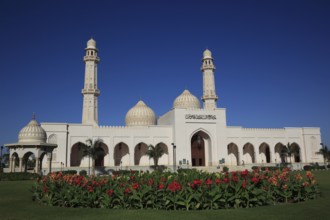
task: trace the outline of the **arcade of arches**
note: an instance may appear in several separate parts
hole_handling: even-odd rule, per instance
[[[101,146],[104,152],[103,157],[100,157],[95,160],[95,167],[112,166],[146,166],[153,165],[153,160],[150,160],[146,153],[148,150],[148,145],[142,142],[138,143],[134,148],[130,148],[126,143],[122,142],[116,144],[113,150],[112,156],[110,155],[108,146],[104,142]],[[77,143],[72,146],[71,150],[70,159],[70,167],[77,167],[81,166],[82,167],[87,166],[88,162],[88,156],[84,157],[82,152],[79,147],[79,143]],[[170,161],[169,160],[169,156],[168,149],[167,145],[161,142],[162,143],[158,143],[162,148],[164,152],[163,156],[159,160],[159,165],[169,165]],[[131,152],[134,152],[132,156]]]
[[[240,165],[256,163],[269,163],[294,162],[301,162],[301,156],[300,147],[298,144],[294,143],[291,144],[293,151],[297,153],[291,155],[291,159],[289,154],[285,153],[286,146],[281,143],[277,143],[273,148],[268,144],[264,142],[258,146],[254,146],[253,144],[249,143],[244,144],[242,148],[242,155],[239,148],[237,144],[231,143],[227,145],[227,160],[228,160],[227,164],[232,165]]]
[[[52,155],[52,150],[50,151],[45,151],[41,150],[37,152],[34,152],[26,150],[24,154],[20,157],[18,153],[17,152],[13,152],[10,157],[9,170],[11,172],[32,172],[34,173],[45,172],[47,171],[43,169],[45,169],[49,172],[51,171]],[[39,153],[39,157],[37,156]]]

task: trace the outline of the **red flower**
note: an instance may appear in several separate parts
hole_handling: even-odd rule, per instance
[[[307,171],[306,174],[306,176],[308,179],[312,179],[313,177],[312,173],[309,171]]]
[[[129,194],[131,191],[131,190],[128,186],[124,191],[125,194]]]
[[[238,177],[236,176],[232,176],[232,180],[235,182],[238,182]]]
[[[87,189],[89,192],[93,192],[93,187],[92,186],[88,186]]]
[[[42,191],[44,192],[48,192],[47,186],[46,188],[44,185]]]
[[[245,190],[246,186],[246,182],[245,179],[242,183],[242,188],[244,188]]]
[[[160,183],[158,188],[161,189],[165,188],[163,187],[165,186],[161,183]]]
[[[131,176],[131,180],[134,181],[136,180],[136,177],[135,176]]]
[[[224,183],[229,183],[229,179],[228,178],[224,178]]]
[[[199,178],[198,180],[194,180],[193,183],[193,185],[196,185],[201,186],[202,184],[202,182]]]
[[[175,181],[173,182],[170,184],[169,184],[167,188],[172,192],[173,192],[181,190],[181,185]]]
[[[111,190],[107,190],[107,194],[110,196],[113,196],[111,195],[115,192],[114,191],[110,189]]]
[[[132,186],[133,189],[136,190],[139,188],[139,184],[137,183],[133,183]]]
[[[211,179],[207,179],[205,182],[206,185],[211,185],[212,184],[212,180]]]
[[[220,184],[221,182],[222,181],[218,178],[216,178],[215,182],[216,184]]]
[[[161,177],[160,181],[162,182],[166,182],[166,179],[163,177]]]
[[[240,174],[242,178],[246,177],[248,174],[249,173],[247,169],[245,170],[240,173]]]
[[[259,180],[258,178],[254,176],[251,180],[254,184],[256,184],[260,181]]]
[[[148,182],[149,187],[150,186],[154,184],[154,180],[153,179],[149,179]]]

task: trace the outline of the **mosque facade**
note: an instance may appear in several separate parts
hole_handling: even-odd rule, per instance
[[[157,118],[155,112],[141,100],[127,112],[125,119],[126,126],[98,126],[98,98],[100,93],[97,83],[99,57],[95,41],[91,39],[87,42],[86,53],[84,57],[85,67],[85,82],[82,91],[83,99],[82,122],[77,124],[65,123],[44,123],[38,124],[34,118],[20,133],[18,143],[5,145],[10,148],[10,166],[6,171],[11,172],[23,171],[26,166],[26,159],[33,154],[37,162],[33,171],[37,172],[46,167],[56,169],[85,169],[88,165],[88,158],[84,157],[79,146],[80,142],[84,143],[88,139],[103,139],[102,148],[105,156],[94,161],[96,167],[135,169],[153,166],[153,160],[146,155],[149,145],[160,145],[165,153],[159,160],[159,165],[172,166],[211,168],[223,165],[234,168],[245,167],[255,165],[274,165],[283,161],[281,154],[288,142],[298,153],[288,158],[295,164],[301,165],[313,162],[322,162],[322,156],[317,154],[320,149],[321,137],[320,128],[310,127],[262,128],[245,128],[237,126],[228,126],[226,120],[226,109],[217,107],[217,95],[214,77],[215,67],[212,54],[208,49],[204,51],[201,65],[203,93],[201,107],[199,99],[185,89],[175,100],[171,110]]]

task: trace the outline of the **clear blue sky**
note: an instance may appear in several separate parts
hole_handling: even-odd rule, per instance
[[[1,44],[0,63],[1,79],[0,96],[2,103],[0,113],[0,144],[16,142],[18,131],[30,121],[32,113],[36,113],[38,122],[61,122],[80,123],[82,111],[82,94],[84,71],[83,58],[87,40],[92,36],[96,40],[101,60],[99,67],[99,125],[124,125],[125,114],[141,97],[159,116],[171,109],[173,101],[185,88],[198,97],[202,97],[202,76],[200,69],[203,49],[209,48],[213,53],[217,69],[215,76],[219,107],[227,108],[227,124],[233,126],[269,128],[294,127],[321,127],[323,142],[330,146],[330,1],[313,0],[307,1],[300,0],[202,1],[91,1],[81,0],[31,1],[1,0],[0,5],[0,40]]]

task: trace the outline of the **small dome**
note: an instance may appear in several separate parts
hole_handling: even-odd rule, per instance
[[[203,53],[203,57],[204,59],[207,58],[212,58],[212,54],[210,50],[206,49]]]
[[[196,109],[200,108],[200,103],[198,99],[198,98],[191,94],[188,90],[184,90],[183,93],[176,98],[173,104],[173,108],[177,108],[192,109]]]
[[[96,48],[96,42],[92,37],[87,43],[87,48],[97,49]]]
[[[147,106],[144,102],[140,100],[137,104],[128,111],[125,118],[126,126],[142,126],[155,125],[156,123],[156,116],[153,110]]]
[[[23,127],[19,133],[18,140],[19,143],[24,142],[24,143],[29,142],[37,142],[46,143],[47,137],[45,130],[41,127],[35,119],[32,119],[24,128]]]

